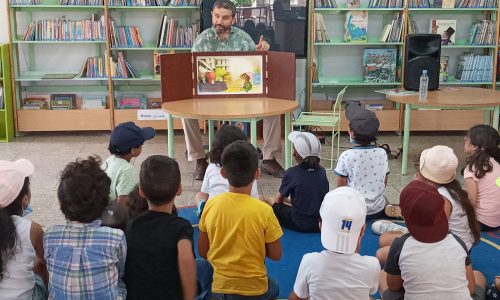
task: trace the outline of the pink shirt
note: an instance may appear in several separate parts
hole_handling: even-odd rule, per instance
[[[490,158],[490,162],[492,163],[493,167],[492,171],[486,173],[483,177],[479,179],[475,177],[473,172],[466,167],[464,171],[464,179],[471,178],[477,182],[477,201],[475,209],[476,217],[478,221],[490,227],[495,227],[500,226],[500,186],[496,184],[500,182],[500,164],[496,162],[493,158]]]

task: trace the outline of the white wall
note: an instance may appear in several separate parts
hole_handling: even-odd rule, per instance
[[[8,16],[7,11],[7,1],[9,0],[0,0],[0,44],[7,43],[8,41],[8,24],[7,20]]]

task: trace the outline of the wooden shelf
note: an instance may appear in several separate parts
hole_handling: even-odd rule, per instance
[[[80,110],[27,110],[17,109],[18,121],[18,131],[70,131],[93,130],[111,130],[111,125],[110,110],[108,109]]]

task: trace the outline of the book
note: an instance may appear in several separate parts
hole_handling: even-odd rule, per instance
[[[105,109],[106,107],[106,96],[96,95],[86,95],[82,97],[82,107],[80,107],[84,110],[93,109]]]
[[[433,3],[433,8],[442,8],[443,0],[434,0]]]
[[[383,43],[383,42],[387,42],[391,32],[392,26],[392,24],[386,24],[383,29],[378,40]]]
[[[326,27],[324,22],[323,15],[319,13],[315,13],[314,15],[315,19],[315,42],[326,43],[330,41],[328,37]]]
[[[360,8],[360,0],[346,0],[346,7],[349,8]]]
[[[64,74],[58,74],[46,73],[40,78],[45,79],[72,79],[77,75],[72,73]]]
[[[455,6],[455,0],[442,0],[442,6],[440,7],[445,8],[454,8]]]
[[[402,96],[409,96],[418,94],[418,92],[416,91],[411,91],[400,88],[395,88],[393,89],[389,89],[377,90],[373,91],[375,92],[387,95]]]
[[[51,94],[50,97],[50,109],[53,110],[67,110],[76,109],[76,95],[74,94]]]
[[[397,49],[393,48],[386,48],[384,49],[364,49],[363,60],[363,82],[370,83],[381,83],[396,82],[396,71]]]
[[[430,30],[429,28],[430,33],[436,34],[440,34],[441,36],[441,44],[444,45],[451,45],[455,44],[456,21],[457,20],[445,20],[431,19],[430,24]]]
[[[352,43],[367,42],[368,12],[366,11],[348,11],[346,14],[345,28],[344,41],[348,43]]]
[[[447,82],[448,80],[448,70],[449,56],[441,56],[440,59],[440,64],[439,81],[442,82]]]
[[[153,53],[153,74],[155,78],[159,77],[161,73],[160,66],[160,52],[159,54],[157,50],[154,50]]]
[[[47,96],[43,96],[31,95],[26,97],[23,101],[23,105],[22,109],[25,110],[33,110],[48,109],[48,101]]]
[[[116,108],[119,109],[147,109],[148,103],[147,105],[147,100],[146,96],[142,95],[125,95],[118,98],[116,102]]]

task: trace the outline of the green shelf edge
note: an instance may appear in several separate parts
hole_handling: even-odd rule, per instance
[[[370,11],[374,12],[378,11],[382,12],[403,11],[404,11],[404,8],[370,8],[366,7],[356,8],[338,7],[340,8],[315,8],[314,11],[319,13],[323,12],[328,13],[332,13],[350,11]]]
[[[162,47],[144,46],[142,47],[113,47],[109,48],[112,50],[121,51],[169,51],[190,51],[192,47],[178,47],[168,48]]]
[[[164,10],[194,10],[199,9],[199,6],[108,6],[108,9],[114,9],[121,10],[119,9],[132,10],[153,9]]]
[[[48,40],[40,41],[32,41],[16,40],[12,40],[13,45],[14,44],[72,44],[76,43],[81,44],[105,44],[106,42],[105,40],[101,41],[91,41],[81,40],[61,41],[52,41]]]
[[[486,11],[497,11],[497,8],[409,8],[407,9],[411,12],[455,12],[470,12],[479,11],[477,12]]]
[[[320,43],[316,43],[315,41],[314,46],[402,46],[403,44],[402,42],[390,43],[373,42],[359,43],[352,43],[340,42]]]
[[[74,11],[83,10],[104,10],[104,6],[97,6],[77,5],[9,5],[9,8],[19,10],[36,10],[43,9],[70,10],[76,10]]]

